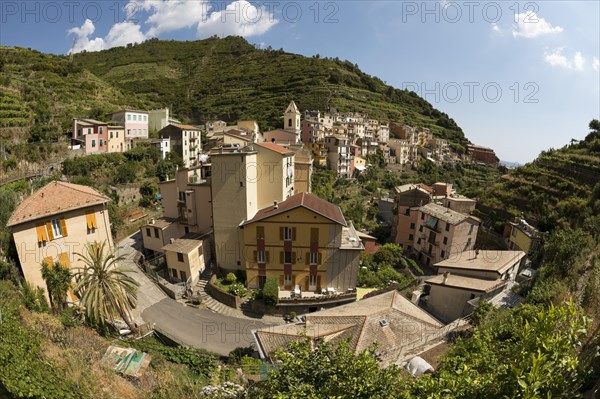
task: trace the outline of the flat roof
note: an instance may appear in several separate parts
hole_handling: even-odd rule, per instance
[[[458,253],[450,258],[439,262],[433,266],[437,268],[443,267],[444,268],[468,270],[490,271],[497,272],[501,274],[516,263],[520,262],[522,258],[526,255],[524,251],[498,250],[481,250],[477,251],[471,250]]]
[[[465,289],[483,292],[488,292],[506,283],[506,281],[501,279],[491,280],[460,276],[450,274],[447,278],[446,282],[444,283],[445,276],[441,274],[425,280],[425,283],[442,286]]]
[[[161,248],[165,251],[169,251],[181,253],[188,253],[192,251],[197,249],[198,247],[202,245],[202,239],[182,238],[176,239],[173,243],[167,244]]]
[[[155,219],[154,223],[149,222],[145,225],[142,227],[155,227],[160,229],[164,229],[166,228],[176,221],[176,219],[165,217],[160,217],[162,218]]]
[[[457,212],[449,208],[433,203],[429,203],[422,206],[418,209],[421,211],[440,220],[444,221],[453,225],[456,225],[470,218],[474,220],[478,220],[472,217],[472,216]]]

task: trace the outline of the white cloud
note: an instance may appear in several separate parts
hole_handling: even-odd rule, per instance
[[[95,30],[95,26],[91,20],[87,19],[80,28],[73,28],[68,31],[68,34],[72,34],[76,36],[76,41],[75,45],[69,52],[77,53],[83,51],[98,51],[119,46],[124,46],[130,43],[137,43],[145,41],[146,37],[141,31],[140,26],[128,21],[114,24],[104,39],[99,37],[90,39]]]
[[[582,70],[585,63],[585,60],[582,54],[577,50],[571,59],[567,56],[563,55],[563,48],[556,48],[551,51],[546,51],[544,57],[545,62],[546,62],[552,66],[575,70]]]
[[[599,71],[600,69],[600,60],[598,58],[594,57],[593,59],[592,66],[595,71]]]
[[[198,25],[197,33],[198,37],[208,37],[215,34],[220,36],[235,35],[246,37],[264,34],[279,22],[266,7],[257,7],[246,0],[237,0],[226,6],[225,10],[221,10],[213,12],[208,16],[207,20]]]
[[[491,26],[492,31],[500,35],[504,34],[503,33],[502,31],[496,23],[492,23]]]
[[[517,15],[517,25],[513,27],[512,33],[514,37],[532,38],[543,35],[558,33],[562,32],[563,28],[559,26],[554,26],[543,18],[537,16],[535,12],[529,12],[527,13],[522,13]]]
[[[68,33],[76,36],[77,42],[71,51],[76,52],[85,51],[97,51],[117,46],[122,46],[132,43],[137,43],[153,37],[157,37],[162,33],[195,27],[197,38],[209,37],[216,34],[221,36],[232,35],[247,37],[264,34],[279,22],[267,7],[258,7],[246,0],[235,0],[223,8],[224,3],[212,3],[208,0],[131,0],[124,8],[127,15],[126,21],[114,24],[105,38],[98,37],[92,38],[95,28],[93,22],[87,19],[81,27],[69,29]],[[144,34],[142,30],[142,25],[147,25],[148,29]]]

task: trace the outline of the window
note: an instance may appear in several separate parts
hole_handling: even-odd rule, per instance
[[[292,119],[289,119],[288,122],[288,127],[291,127],[292,125]]]
[[[130,121],[131,119],[131,115],[127,115],[127,120]]]
[[[284,240],[289,241],[291,241],[293,238],[293,232],[292,228],[288,227],[284,227],[283,230],[283,236]]]
[[[448,231],[446,232],[450,231],[450,223],[446,223],[445,231]]]
[[[189,232],[189,227],[185,226],[184,228],[185,234],[188,234]]]
[[[177,253],[177,256],[178,262],[183,263],[184,261],[184,257],[182,253]]]
[[[63,236],[63,233],[60,219],[53,219],[51,222],[52,226],[52,230],[54,238],[59,238]]]
[[[292,275],[290,274],[285,274],[284,277],[284,286],[291,286],[292,284]]]
[[[263,250],[261,251],[257,251],[257,262],[260,263],[265,263],[266,261],[265,251]]]
[[[445,252],[443,249],[441,252],[441,258],[445,258]]]
[[[143,117],[144,122],[145,121],[147,121],[147,117],[145,114]]]
[[[137,115],[133,115],[133,121],[137,121]]]
[[[103,132],[103,127],[99,127],[99,133],[102,134]]]
[[[177,271],[176,269],[172,269],[172,276],[175,278],[177,278]]]
[[[318,263],[318,252],[310,252],[310,257],[309,262],[310,260],[310,265],[317,265]]]
[[[407,207],[405,213],[405,215],[409,216],[410,214],[410,208]]]
[[[421,238],[418,238],[417,243],[418,244],[420,245],[421,243]]]
[[[291,264],[292,262],[292,252],[286,251],[284,253],[284,263],[287,264]]]
[[[423,232],[423,226],[421,225],[419,229],[419,232]]]
[[[180,274],[180,279],[183,281],[187,281],[187,275],[185,271],[181,271]]]
[[[423,214],[425,213],[421,213],[421,220],[424,220],[425,215]]]
[[[92,134],[92,129],[90,128],[88,128],[87,131],[88,134]]]
[[[146,233],[149,238],[151,236],[151,232],[150,228],[146,228]]]
[[[110,139],[113,139],[113,133],[111,130],[110,135]]]
[[[96,141],[94,140],[92,140],[92,148],[95,148],[96,146]]]
[[[413,234],[409,234],[409,241],[413,241],[414,239],[414,238]]]
[[[415,224],[413,223],[410,224],[410,229],[413,230],[415,229]]]
[[[159,230],[158,228],[154,228],[155,238],[159,238]]]
[[[449,238],[445,237],[443,239],[443,244],[446,245],[448,241],[448,239]]]
[[[317,284],[317,275],[310,275],[309,278],[309,286],[312,287],[316,286]]]
[[[468,235],[472,234],[474,226],[475,225],[471,224],[470,227],[468,234],[470,234]]]
[[[257,239],[265,239],[264,226],[257,226],[256,229],[256,235]]]
[[[99,142],[99,146],[102,147],[103,145],[103,139],[100,139]]]

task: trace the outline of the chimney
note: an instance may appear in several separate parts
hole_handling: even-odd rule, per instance
[[[272,138],[271,141],[271,143],[275,143],[275,138]]]
[[[155,219],[153,218],[151,220],[150,218],[150,223],[148,224],[153,225],[155,224]]]
[[[278,209],[278,201],[274,201],[274,206],[273,204],[274,208],[274,209]]]
[[[411,301],[412,303],[418,305],[420,298],[422,294],[422,291],[418,290],[416,290],[412,292],[412,296]]]
[[[175,242],[175,238],[170,238],[169,242],[170,240],[170,244],[173,244]]]
[[[442,284],[445,285],[447,282],[448,278],[450,274],[450,272],[446,271],[444,274],[444,276]]]
[[[479,254],[479,249],[476,249],[475,252],[475,258],[477,258]]]

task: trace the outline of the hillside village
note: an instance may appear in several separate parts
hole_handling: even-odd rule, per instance
[[[65,137],[47,146],[60,146],[60,162],[43,172],[10,175],[0,182],[0,278],[0,322],[7,306],[6,341],[0,344],[0,357],[20,366],[1,366],[0,397],[24,389],[19,378],[32,363],[47,380],[55,364],[67,371],[56,387],[35,384],[24,397],[76,397],[82,385],[87,397],[192,397],[203,398],[284,397],[313,372],[328,378],[308,384],[317,390],[337,379],[328,363],[342,358],[357,382],[373,378],[373,388],[348,387],[355,397],[388,397],[379,390],[388,387],[398,397],[435,397],[440,391],[457,392],[484,374],[490,381],[471,383],[475,390],[455,397],[497,397],[516,397],[522,383],[512,384],[512,374],[532,377],[536,362],[547,361],[547,388],[571,372],[575,382],[560,384],[578,395],[599,388],[597,346],[600,276],[598,265],[598,124],[592,121],[588,137],[561,150],[551,150],[529,165],[512,170],[501,167],[493,149],[466,142],[463,148],[430,127],[369,116],[365,111],[302,110],[302,102],[280,103],[279,128],[263,128],[259,120],[177,119],[169,107],[72,114]],[[476,168],[501,176],[465,193],[466,175],[487,176]],[[572,169],[570,177],[543,170],[553,156]],[[520,185],[519,179],[534,179],[538,175],[548,180],[548,186]],[[35,351],[17,345],[20,340],[35,342]],[[109,393],[100,394],[96,378],[104,380]],[[359,202],[348,208],[341,197],[357,198]],[[515,358],[519,364],[488,369]],[[81,362],[81,378],[70,363]],[[574,199],[562,198],[571,190],[578,194]],[[461,176],[444,182],[453,173]]]

